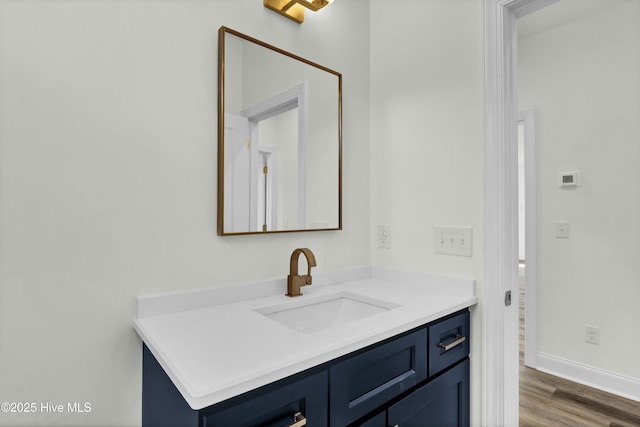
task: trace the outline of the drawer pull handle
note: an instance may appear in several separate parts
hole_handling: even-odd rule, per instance
[[[446,352],[462,343],[466,341],[466,337],[461,335],[456,335],[456,340],[446,345],[442,343],[439,343],[438,346]]]
[[[289,426],[290,427],[301,427],[306,426],[307,421],[305,417],[300,413],[302,412],[297,412],[294,416],[294,423]]]

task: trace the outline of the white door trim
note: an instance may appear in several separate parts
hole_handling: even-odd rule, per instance
[[[524,124],[525,210],[525,255],[526,259],[525,278],[525,344],[524,365],[533,368],[537,368],[537,288],[536,281],[537,263],[536,240],[537,221],[536,208],[537,204],[536,169],[536,121],[535,110],[527,110],[519,113],[518,122]]]
[[[517,290],[518,272],[518,255],[517,142],[516,128],[517,116],[515,59],[516,39],[516,19],[550,4],[557,0],[484,0],[484,45],[485,67],[484,71],[485,115],[484,168],[484,287],[482,301],[482,425],[492,426],[519,425],[518,321],[518,294]],[[512,291],[513,301],[511,306],[505,307],[504,299],[506,291]]]

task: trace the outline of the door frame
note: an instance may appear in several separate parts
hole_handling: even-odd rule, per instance
[[[537,204],[536,141],[536,117],[535,110],[528,110],[518,113],[518,124],[522,123],[524,127],[524,165],[525,175],[524,179],[525,193],[525,301],[525,342],[524,365],[533,368],[537,368],[537,277],[537,239],[537,221],[536,208]]]
[[[518,282],[518,267],[517,130],[515,125],[518,119],[516,93],[516,19],[554,3],[559,0],[484,0],[484,92],[485,96],[484,167],[484,280],[482,316],[482,425],[519,425],[518,291],[514,287]],[[510,290],[515,302],[508,307],[505,303],[505,295]]]

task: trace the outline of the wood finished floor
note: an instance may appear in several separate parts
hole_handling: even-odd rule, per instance
[[[520,307],[520,427],[564,426],[581,427],[640,427],[640,403],[597,390],[550,375],[535,370],[524,366],[524,286],[522,286],[523,268],[521,268]]]

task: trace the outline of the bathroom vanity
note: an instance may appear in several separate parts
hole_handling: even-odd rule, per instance
[[[340,279],[337,274],[317,275],[302,297],[288,298],[281,293],[286,287],[284,279],[235,287],[153,297],[141,297],[135,327],[143,340],[143,427],[170,426],[297,426],[464,426],[469,424],[469,379],[470,307],[476,303],[473,281],[462,280],[367,268],[348,272]],[[247,290],[265,293],[280,291],[277,295],[258,295],[246,300]]]

